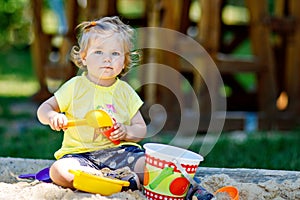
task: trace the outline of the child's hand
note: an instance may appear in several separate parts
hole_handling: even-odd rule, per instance
[[[62,113],[58,113],[54,115],[49,118],[49,125],[51,128],[52,129],[58,131],[62,130],[66,130],[67,129],[66,126],[68,121],[67,117],[63,114]]]
[[[111,133],[110,139],[113,140],[125,140],[127,133],[127,129],[125,125],[121,123],[116,123],[113,125],[115,130]]]

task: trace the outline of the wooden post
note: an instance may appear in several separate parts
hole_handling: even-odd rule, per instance
[[[148,12],[148,27],[159,27],[171,29],[177,32],[180,28],[180,24],[181,8],[184,1],[182,0],[168,1],[170,0],[147,0]],[[161,86],[157,84],[150,84],[145,87],[145,100],[147,104],[152,105],[155,103],[159,103],[165,108],[168,115],[168,120],[166,123],[165,128],[171,130],[175,130],[179,123],[180,115],[179,106],[176,101],[174,101],[173,91],[166,90],[166,88]],[[180,59],[178,55],[175,55],[169,52],[163,52],[157,49],[148,49],[147,52],[147,63],[159,64],[163,64],[169,67],[179,70],[180,66]],[[158,72],[156,67],[151,67],[152,64],[148,64],[146,69],[145,78],[147,82],[151,82],[158,83],[163,82],[177,88],[180,92],[180,81],[179,77],[169,76],[165,74]],[[176,42],[176,38],[170,38],[173,36],[165,36],[169,38],[162,40],[162,36],[157,34],[154,30],[153,33],[147,37],[147,41],[154,45],[163,43],[165,47],[170,46],[170,49],[174,49]]]
[[[295,31],[289,34],[287,38],[286,65],[286,73],[285,80],[286,88],[289,99],[289,103],[287,112],[292,113],[292,116],[298,116],[299,120],[300,108],[299,100],[300,98],[300,83],[299,79],[300,71],[300,54],[299,56],[300,48],[300,0],[289,0],[289,8],[288,8],[290,16],[294,18],[296,22]]]
[[[274,125],[274,121],[276,117],[276,108],[277,86],[275,72],[274,56],[273,55],[272,48],[270,40],[271,33],[269,28],[264,23],[264,19],[269,15],[268,10],[268,0],[246,0],[247,6],[250,12],[250,36],[253,54],[258,58],[263,67],[257,74],[258,80],[258,92],[260,113],[264,119],[263,123],[261,128],[270,128]]]
[[[148,12],[147,13],[147,17],[148,21],[147,23],[149,27],[159,27],[160,25],[160,12],[161,8],[159,5],[159,1],[157,0],[147,0],[147,4],[146,2]],[[157,100],[157,86],[154,84],[150,84],[145,87],[145,101],[148,106],[153,105]],[[146,80],[146,82],[156,82],[158,73],[155,68],[151,68],[151,64],[145,69],[146,73],[144,74],[139,74],[139,77]],[[144,61],[148,63],[157,63],[157,52],[153,49],[149,49],[148,52],[147,56],[147,60]],[[141,41],[147,44],[153,43],[151,44],[156,44],[160,41],[157,40],[158,37],[154,34],[156,33],[154,32],[147,37],[147,38],[143,36],[145,39],[145,41]]]
[[[181,103],[183,98],[182,94],[176,94],[180,97],[174,101],[174,96],[173,91],[166,90],[166,88],[158,86],[158,95],[161,96],[160,102],[166,109],[168,113],[168,120],[166,124],[166,128],[172,130],[176,129],[180,122],[180,116],[185,113],[180,113],[180,101]],[[185,2],[182,0],[168,1],[170,0],[161,0],[163,13],[161,17],[161,23],[162,21],[161,27],[169,29],[176,31],[180,31],[181,24],[180,23],[181,21],[182,7]],[[174,69],[180,72],[180,56],[169,52],[161,52],[158,56],[159,63],[162,63],[169,67]],[[177,93],[181,91],[180,87],[181,81],[179,75],[169,76],[165,74],[157,73],[158,78],[166,83],[176,89]],[[161,41],[162,42],[172,49],[176,46],[177,38],[173,38],[172,36],[168,36],[167,40]]]
[[[34,23],[33,21],[34,39],[33,43],[31,46],[32,57],[33,61],[33,65],[35,69],[37,76],[38,81],[40,85],[40,90],[33,96],[33,100],[38,101],[42,101],[46,99],[51,95],[48,91],[47,85],[45,77],[45,69],[44,67],[47,61],[47,57],[49,50],[50,52],[50,47],[49,42],[50,44],[50,39],[43,33],[42,26],[41,16],[42,6],[42,1],[36,0],[32,0],[31,2],[33,17]]]
[[[98,19],[102,17],[108,16],[115,15],[117,14],[116,5],[117,1],[115,0],[103,0],[99,1],[91,0],[87,0],[87,6],[85,12],[85,16],[87,19],[88,20],[94,20]]]
[[[76,1],[71,0],[67,0],[66,3],[65,8],[66,16],[67,20],[68,30],[65,36],[64,36],[62,45],[60,49],[61,59],[60,64],[63,65],[66,70],[65,79],[68,79],[76,75],[76,74],[78,70],[71,61],[66,59],[68,56],[73,45],[77,44],[76,38],[76,34],[75,29],[78,23],[77,18],[78,20],[79,7]]]
[[[201,8],[201,18],[198,24],[199,30],[199,34],[197,39],[214,60],[220,48],[221,24],[221,7],[224,0],[209,0],[211,1],[203,0],[199,0]],[[203,65],[205,68],[205,74],[201,74],[201,76],[206,76],[209,82],[204,83],[208,86],[213,87],[213,94],[209,94],[208,90],[202,86],[201,91],[197,91],[199,94],[199,102],[200,110],[202,118],[200,125],[202,130],[206,128],[210,122],[210,116],[217,110],[211,110],[211,105],[214,103],[210,100],[216,100],[218,95],[219,89],[218,90],[219,85],[216,81],[216,76],[208,67],[207,58],[201,61],[203,62],[199,62],[199,65]]]
[[[199,0],[201,7],[201,19],[198,25],[199,29],[199,35],[198,39],[203,46],[208,52],[214,56],[219,50],[220,45],[221,25],[221,7],[223,0],[209,0],[211,1],[203,0]]]

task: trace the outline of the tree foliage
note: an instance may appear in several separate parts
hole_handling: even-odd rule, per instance
[[[6,50],[12,47],[16,47],[18,48],[30,45],[31,39],[31,19],[30,4],[30,0],[0,0],[0,47],[1,51]]]

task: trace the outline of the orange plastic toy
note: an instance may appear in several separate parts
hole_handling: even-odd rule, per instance
[[[232,186],[227,186],[223,187],[217,190],[215,193],[216,194],[220,192],[224,192],[228,193],[231,198],[231,200],[239,200],[239,193],[237,188]]]

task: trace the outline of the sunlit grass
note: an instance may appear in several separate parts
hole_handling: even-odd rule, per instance
[[[0,97],[27,97],[31,96],[37,92],[39,88],[39,85],[37,81],[37,77],[35,76],[34,69],[31,58],[30,49],[28,48],[19,49],[17,48],[13,48],[6,51],[0,51]]]
[[[12,78],[0,76],[0,98],[1,96],[6,97],[26,97],[31,96],[37,92],[39,88],[39,85],[37,81],[31,80],[22,81],[22,80],[16,78]]]

